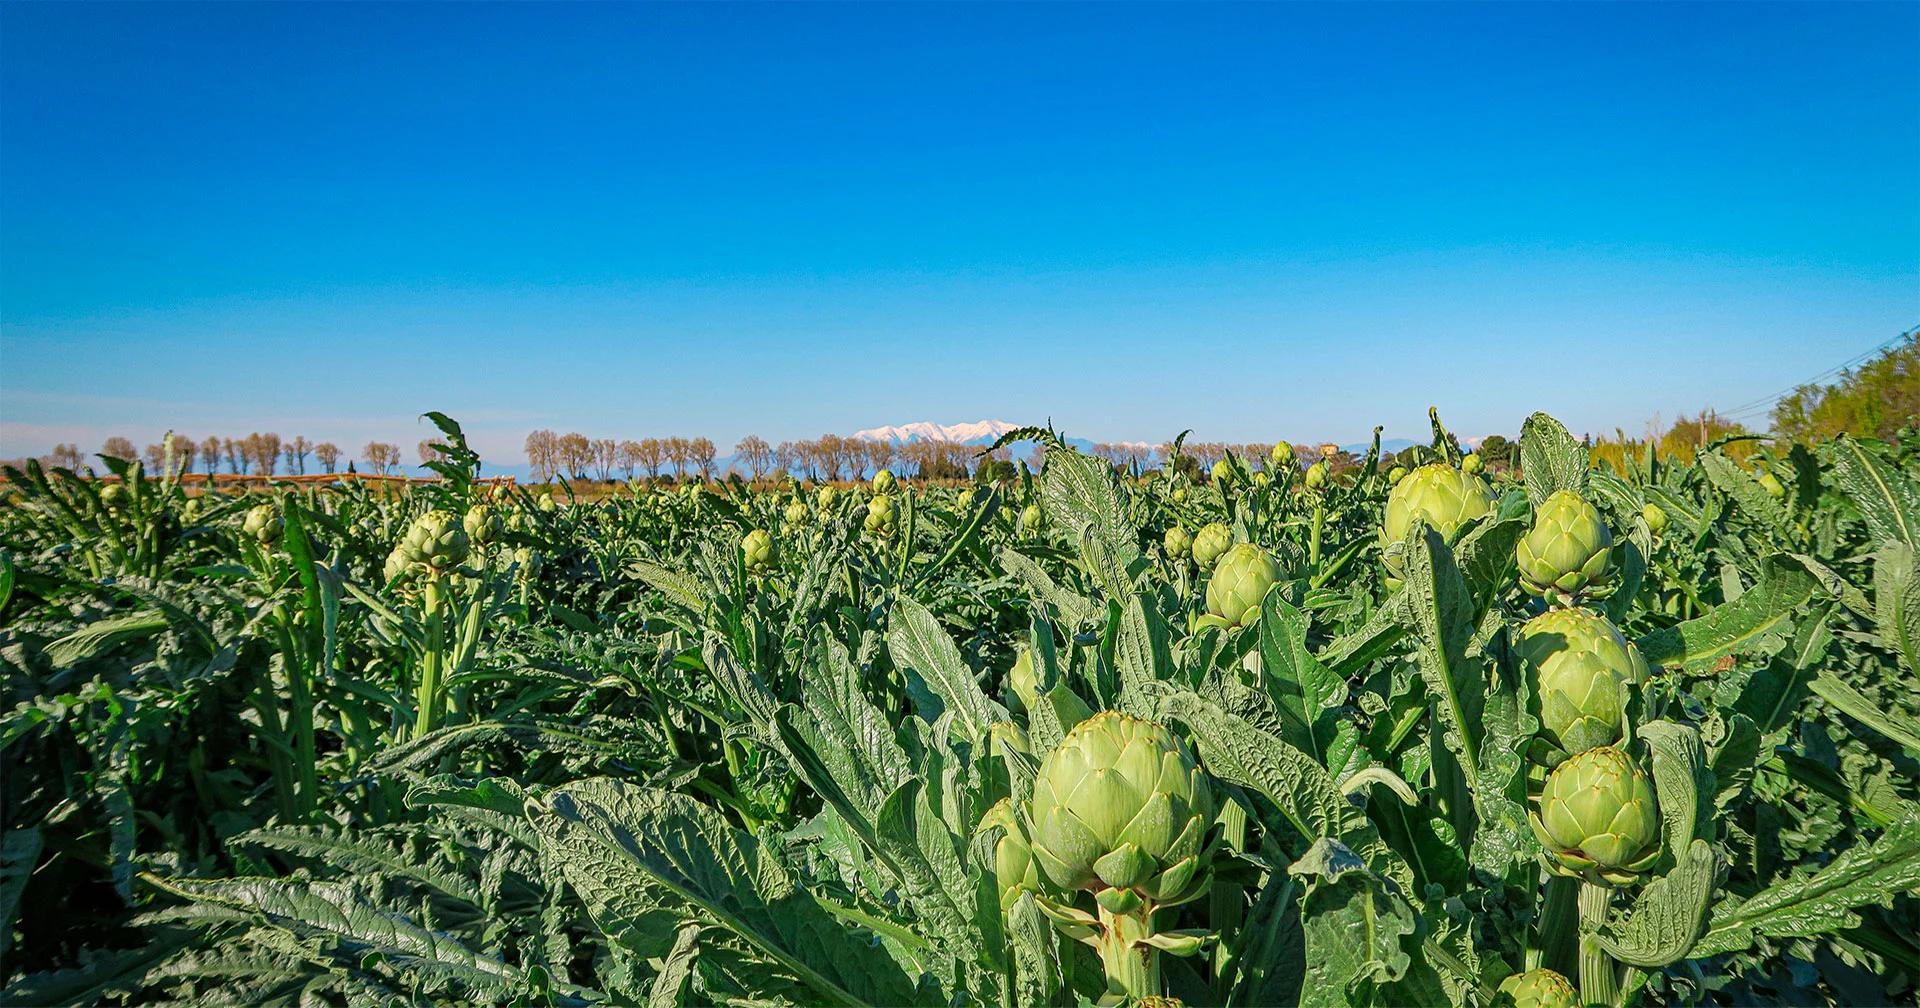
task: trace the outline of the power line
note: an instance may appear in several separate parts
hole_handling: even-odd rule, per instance
[[[1783,397],[1804,386],[1815,384],[1849,369],[1896,345],[1913,338],[1920,333],[1920,326],[1916,326],[1858,355],[1807,379],[1770,394],[1749,401],[1723,411],[1716,411],[1719,416],[1729,419],[1737,419],[1770,410]]]

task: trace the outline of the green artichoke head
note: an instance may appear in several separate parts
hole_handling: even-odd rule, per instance
[[[470,554],[470,542],[461,519],[446,510],[434,509],[416,518],[409,528],[400,545],[405,561],[437,571],[447,570],[459,566]]]
[[[1499,985],[1498,993],[1505,996],[1496,1003],[1514,1008],[1580,1008],[1580,999],[1574,985],[1564,976],[1550,969],[1541,968],[1510,976]]]
[[[118,510],[127,504],[129,496],[125,486],[119,483],[110,483],[101,488],[99,497],[103,505],[111,510]]]
[[[1254,487],[1261,489],[1265,489],[1271,486],[1272,482],[1272,478],[1269,473],[1263,470],[1253,473],[1251,480]]]
[[[1021,525],[1024,532],[1029,535],[1034,535],[1038,533],[1043,521],[1043,511],[1037,503],[1030,503],[1023,508],[1021,515]]]
[[[1640,513],[1647,525],[1650,533],[1657,538],[1663,535],[1669,526],[1670,520],[1665,511],[1657,504],[1649,502],[1641,508]]]
[[[879,494],[887,494],[891,492],[896,484],[895,476],[887,468],[876,471],[871,484],[874,491]]]
[[[896,517],[891,498],[885,495],[877,495],[868,505],[868,511],[863,523],[865,530],[871,534],[882,537],[888,537],[893,534],[896,524]]]
[[[1624,750],[1605,745],[1567,758],[1548,776],[1530,821],[1548,868],[1558,874],[1585,879],[1596,884],[1632,884],[1657,861],[1661,848],[1661,823],[1651,780]]]
[[[1390,571],[1398,575],[1403,569],[1395,544],[1401,542],[1417,516],[1449,540],[1461,526],[1490,512],[1494,504],[1494,495],[1481,479],[1442,463],[1432,463],[1415,468],[1391,488],[1385,508],[1381,537],[1384,558]]]
[[[1163,542],[1165,553],[1169,558],[1179,560],[1187,558],[1192,552],[1195,538],[1184,527],[1176,525],[1169,528],[1164,537]]]
[[[1288,441],[1280,441],[1275,443],[1270,452],[1269,459],[1274,469],[1281,471],[1293,468],[1296,463],[1296,455],[1294,447]]]
[[[748,532],[741,540],[741,548],[745,567],[752,573],[763,574],[771,570],[776,560],[775,544],[770,534],[763,529],[755,529]]]
[[[1330,472],[1328,464],[1324,460],[1313,463],[1308,469],[1305,478],[1305,485],[1308,490],[1319,490],[1325,487],[1328,481]]]
[[[270,545],[280,540],[283,529],[282,520],[275,506],[271,504],[261,504],[253,507],[248,511],[243,523],[243,533],[263,544]]]
[[[1548,497],[1537,510],[1532,528],[1516,545],[1516,557],[1521,583],[1529,592],[1546,597],[1551,602],[1604,594],[1611,585],[1611,550],[1614,537],[1596,507],[1571,490],[1559,490]]]
[[[1389,469],[1386,477],[1390,487],[1396,485],[1407,476],[1408,471],[1404,466],[1396,465]]]
[[[1231,483],[1234,477],[1232,465],[1226,460],[1222,459],[1214,464],[1211,470],[1211,478],[1217,484],[1227,485]]]
[[[1556,758],[1618,743],[1627,735],[1626,713],[1633,686],[1646,678],[1647,666],[1637,647],[1626,639],[1606,617],[1582,608],[1553,609],[1523,625],[1513,648],[1533,674],[1543,733]]]
[[[1483,470],[1484,466],[1483,460],[1475,453],[1471,453],[1464,456],[1461,462],[1461,471],[1471,475],[1477,475]]]
[[[807,523],[809,515],[808,509],[804,501],[797,499],[787,505],[784,512],[785,523],[791,526],[799,526]]]
[[[489,504],[478,504],[469,508],[463,519],[463,528],[471,542],[482,545],[490,543],[499,537],[504,527],[501,517]]]
[[[831,509],[838,500],[839,494],[838,489],[830,485],[820,486],[816,494],[817,503],[822,512]]]
[[[1185,747],[1162,725],[1115,711],[1101,711],[1074,727],[1044,759],[1037,776],[1027,818],[1033,827],[1032,852],[1047,880],[1062,890],[1091,890],[1107,904],[1143,901],[1164,907],[1185,902],[1205,892],[1208,884],[1206,838],[1214,818],[1215,800],[1209,779]]]
[[[975,491],[971,488],[960,491],[956,498],[956,510],[963,513],[970,512],[975,502],[976,496]]]
[[[1187,502],[1189,498],[1189,492],[1185,485],[1178,485],[1173,490],[1171,495],[1174,502],[1178,504],[1183,504]]]
[[[516,569],[516,577],[523,581],[529,581],[538,575],[540,562],[539,554],[530,548],[525,546],[514,549],[513,558]]]
[[[551,494],[550,493],[539,496],[537,508],[544,513],[554,513],[557,509],[557,505]]]
[[[1191,546],[1192,555],[1196,563],[1204,569],[1210,569],[1222,555],[1226,553],[1233,545],[1233,537],[1231,531],[1225,524],[1216,522],[1203,526],[1193,538]]]
[[[1279,563],[1266,551],[1251,543],[1243,543],[1233,547],[1220,557],[1214,569],[1206,591],[1206,602],[1209,614],[1232,626],[1241,626],[1259,613],[1261,604],[1270,587],[1284,576]]]
[[[1023,891],[1042,892],[1045,884],[1026,832],[1010,800],[1003,797],[981,819],[978,829],[983,830],[997,826],[1004,830],[994,849],[995,876],[999,894],[999,904],[1003,913],[1010,910]]]

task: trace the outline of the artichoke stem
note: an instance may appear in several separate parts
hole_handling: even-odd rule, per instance
[[[1611,957],[1593,941],[1589,933],[1605,924],[1613,891],[1612,887],[1581,881],[1578,899],[1579,918],[1582,934],[1580,938],[1578,966],[1580,992],[1583,1005],[1611,1006],[1618,999],[1620,986],[1617,966]]]
[[[1326,515],[1326,505],[1323,497],[1317,497],[1311,521],[1311,528],[1309,565],[1317,570],[1321,559],[1322,537]]]
[[[424,611],[426,640],[422,661],[422,672],[416,700],[417,713],[414,737],[419,738],[438,727],[438,710],[442,688],[441,677],[444,654],[444,618],[440,579],[436,572],[429,571],[423,586],[422,606]]]
[[[1103,929],[1096,946],[1108,979],[1109,993],[1131,1001],[1159,995],[1161,990],[1160,950],[1143,941],[1154,934],[1150,904],[1130,914],[1116,915],[1102,907],[1097,912]]]
[[[1565,976],[1576,972],[1576,944],[1579,936],[1578,919],[1579,880],[1554,874],[1548,878],[1536,930],[1535,946],[1528,950],[1528,969],[1548,968]]]

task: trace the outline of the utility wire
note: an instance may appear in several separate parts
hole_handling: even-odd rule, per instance
[[[1716,411],[1718,415],[1726,419],[1735,420],[1771,410],[1781,398],[1804,386],[1815,384],[1849,369],[1892,347],[1913,338],[1920,333],[1920,326],[1916,326],[1854,357],[1809,378],[1778,391],[1749,401],[1723,411]]]

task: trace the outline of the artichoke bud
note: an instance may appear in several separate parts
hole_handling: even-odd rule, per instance
[[[398,545],[388,554],[383,567],[383,579],[390,583],[408,571],[412,566],[403,547]]]
[[[887,494],[891,492],[897,482],[890,470],[882,468],[876,472],[871,483],[873,490],[878,494]]]
[[[1004,831],[994,848],[994,871],[999,893],[999,904],[1003,913],[1010,910],[1023,890],[1041,894],[1045,882],[1032,853],[1030,842],[1009,799],[1003,798],[990,808],[981,819],[978,831],[998,826]]]
[[[282,521],[276,508],[270,504],[260,504],[249,510],[243,523],[243,530],[248,536],[265,545],[271,545],[280,539],[283,531]]]
[[[808,508],[803,501],[796,500],[786,506],[784,514],[785,522],[791,526],[798,526],[806,524],[809,516]]]
[[[125,486],[119,483],[111,483],[103,487],[100,492],[100,499],[103,505],[110,510],[119,510],[127,504],[129,496]]]
[[[1396,485],[1408,475],[1408,471],[1404,466],[1396,465],[1389,469],[1387,476],[1387,480],[1390,487]]]
[[[1193,537],[1191,548],[1193,558],[1198,565],[1207,569],[1212,568],[1218,559],[1232,547],[1233,543],[1232,533],[1225,524],[1216,522],[1205,526]]]
[[[1174,502],[1178,504],[1185,504],[1189,498],[1189,493],[1187,489],[1184,485],[1179,485],[1174,488],[1171,495]]]
[[[1669,526],[1670,520],[1667,514],[1659,505],[1650,502],[1641,507],[1640,514],[1647,525],[1650,533],[1656,538],[1661,537]]]
[[[1475,453],[1471,453],[1464,456],[1461,462],[1461,471],[1470,475],[1477,475],[1483,470],[1484,466],[1482,459]]]
[[[1027,816],[1033,827],[1032,852],[1046,878],[1060,889],[1100,892],[1110,889],[1132,890],[1132,895],[1109,894],[1102,906],[1115,903],[1156,908],[1184,903],[1204,893],[1209,885],[1207,835],[1214,816],[1215,800],[1209,780],[1183,744],[1162,725],[1115,711],[1102,711],[1075,726],[1045,758],[1036,778]]]
[[[1579,1008],[1581,1002],[1575,987],[1567,978],[1552,970],[1541,968],[1509,976],[1498,986],[1498,993],[1504,996],[1495,1003],[1515,1008]]]
[[[976,498],[974,490],[968,489],[960,492],[956,498],[956,510],[963,513],[970,512],[973,507]]]
[[[423,514],[412,523],[401,544],[406,562],[423,566],[436,571],[449,570],[464,562],[470,552],[470,542],[461,521],[450,512],[436,509]]]
[[[1308,490],[1320,490],[1326,486],[1329,476],[1329,468],[1325,460],[1316,462],[1308,468],[1305,479],[1305,485]]]
[[[550,493],[541,495],[538,500],[538,508],[541,512],[549,514],[554,513],[557,509],[557,505]]]
[[[1242,626],[1258,616],[1262,602],[1267,592],[1284,574],[1277,561],[1263,549],[1250,543],[1243,543],[1233,547],[1219,558],[1205,593],[1208,613],[1231,626]]]
[[[514,550],[513,557],[517,575],[522,581],[528,581],[537,576],[540,564],[539,554],[527,547],[519,547]]]
[[[1513,648],[1534,676],[1534,692],[1539,701],[1543,735],[1552,747],[1545,761],[1619,743],[1627,734],[1626,714],[1633,686],[1646,678],[1647,666],[1637,647],[1626,639],[1607,618],[1582,608],[1552,610],[1523,625]]]
[[[1294,447],[1288,441],[1280,441],[1275,443],[1270,452],[1269,459],[1275,469],[1280,470],[1292,469],[1296,463],[1296,455]]]
[[[763,574],[771,570],[775,562],[776,556],[775,545],[769,533],[764,530],[756,529],[747,533],[741,540],[741,549],[745,566],[748,571],[757,574]]]
[[[1043,511],[1037,503],[1030,503],[1023,508],[1021,515],[1021,525],[1024,532],[1028,535],[1036,535],[1040,530],[1043,520]]]
[[[1612,533],[1596,508],[1573,491],[1561,490],[1549,496],[1536,513],[1533,527],[1516,545],[1516,559],[1522,585],[1530,592],[1556,602],[1571,598],[1603,596],[1610,587]]]
[[[1223,459],[1214,464],[1211,470],[1211,478],[1216,484],[1229,485],[1233,480],[1234,476],[1231,464],[1227,460]]]
[[[890,496],[878,495],[870,503],[863,524],[868,533],[882,537],[892,536],[895,525],[895,514]]]
[[[1542,860],[1553,872],[1597,884],[1627,885],[1635,882],[1658,861],[1661,850],[1661,823],[1652,783],[1626,752],[1611,746],[1603,746],[1568,757],[1548,776],[1529,822],[1542,847]]]
[[[1176,525],[1167,530],[1163,542],[1165,553],[1169,558],[1177,560],[1184,559],[1193,553],[1194,537],[1183,527]]]
[[[490,505],[480,504],[469,508],[463,519],[463,527],[470,541],[482,545],[489,544],[498,538],[503,529],[503,523],[498,513]]]
[[[1255,487],[1261,489],[1265,489],[1271,486],[1272,478],[1266,471],[1259,471],[1252,474],[1252,482]]]
[[[1494,495],[1481,479],[1441,463],[1433,463],[1416,468],[1395,484],[1389,493],[1385,509],[1381,536],[1384,559],[1390,572],[1396,576],[1403,572],[1402,562],[1394,545],[1404,539],[1416,516],[1423,518],[1428,525],[1448,540],[1462,526],[1489,513],[1494,506]]]
[[[839,494],[837,488],[830,485],[819,487],[816,497],[819,508],[823,511],[831,509],[837,501]]]

